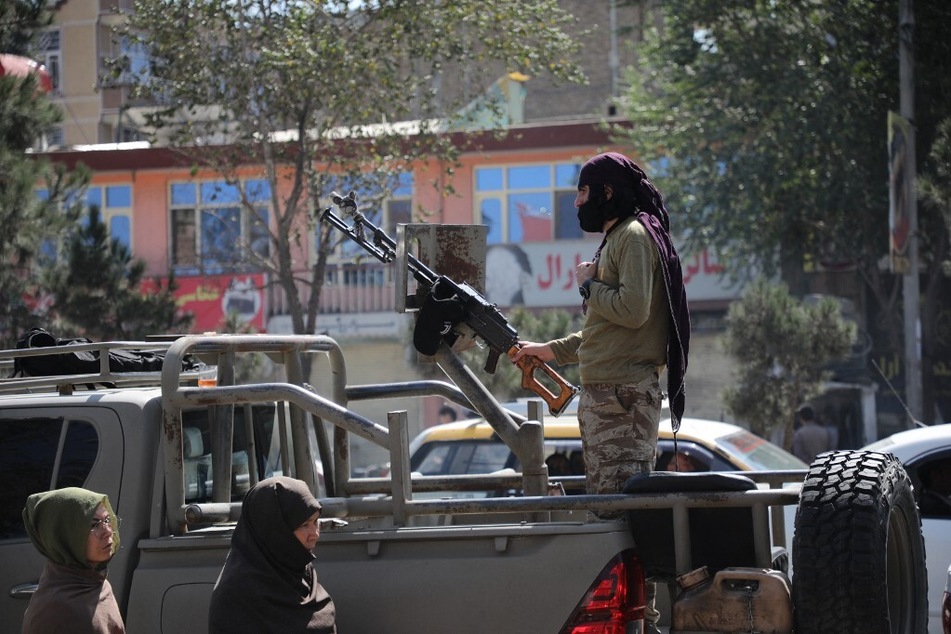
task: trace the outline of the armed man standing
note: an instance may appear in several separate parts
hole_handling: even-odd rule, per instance
[[[588,493],[621,493],[626,481],[634,474],[653,470],[662,399],[658,376],[667,368],[669,402],[675,430],[679,425],[685,402],[683,380],[687,365],[690,324],[680,261],[670,237],[668,215],[661,195],[638,165],[620,153],[608,152],[593,157],[581,168],[575,205],[582,230],[605,234],[592,262],[581,262],[576,271],[586,319],[582,331],[542,344],[524,342],[514,361],[527,355],[562,365],[579,362],[581,381],[578,412],[584,452]]]
[[[690,324],[680,260],[670,238],[669,219],[661,195],[638,165],[620,153],[608,152],[589,159],[581,169],[575,203],[582,231],[605,233],[592,262],[583,262],[575,269],[586,318],[582,331],[543,344],[523,342],[513,361],[529,355],[561,365],[579,363],[581,384],[578,409],[588,493],[607,494],[620,493],[631,475],[653,471],[662,401],[659,376],[667,368],[668,392],[673,430],[677,430],[685,408],[684,377],[687,366]],[[654,607],[655,583],[647,583],[646,632],[655,632],[659,614]],[[619,514],[601,515],[607,520]]]

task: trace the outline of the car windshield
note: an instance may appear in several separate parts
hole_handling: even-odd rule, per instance
[[[794,456],[762,438],[744,430],[740,430],[717,439],[717,445],[724,451],[749,466],[750,470],[790,470],[807,469],[808,465]]]

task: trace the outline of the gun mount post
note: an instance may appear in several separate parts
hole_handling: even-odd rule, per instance
[[[443,341],[436,354],[435,359],[440,366],[469,398],[475,408],[492,427],[506,445],[510,447],[522,465],[523,489],[526,495],[547,495],[548,470],[544,460],[544,432],[539,418],[535,421],[528,421],[519,425],[508,415],[452,348]]]
[[[406,503],[412,500],[412,485],[410,469],[408,427],[407,412],[404,410],[388,413],[389,447],[391,466],[391,477],[393,508],[394,512],[393,516],[394,526],[404,526],[407,522]]]

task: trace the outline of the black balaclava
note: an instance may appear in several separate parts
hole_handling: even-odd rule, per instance
[[[597,155],[586,162],[582,168],[579,176],[578,189],[588,185],[589,191],[588,201],[578,207],[579,223],[583,231],[594,233],[601,232],[606,221],[616,218],[623,218],[632,215],[637,211],[634,199],[633,189],[636,184],[636,173],[632,167],[632,162],[622,154],[610,152]],[[608,199],[605,192],[605,185],[610,185],[612,189],[612,197]]]

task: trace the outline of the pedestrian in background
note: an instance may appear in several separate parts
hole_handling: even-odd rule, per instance
[[[106,577],[106,567],[119,547],[118,519],[113,511],[106,495],[80,488],[70,487],[29,495],[22,514],[25,527],[34,546],[47,560],[36,590],[31,597],[22,625],[22,634],[47,634],[53,632],[68,632],[72,634],[123,634],[125,628],[112,588]]]
[[[456,410],[452,407],[448,405],[444,405],[440,407],[438,414],[438,419],[440,424],[448,423],[453,422],[457,420],[457,414]]]
[[[830,437],[827,429],[816,421],[813,408],[808,405],[802,405],[797,412],[801,425],[794,433],[793,438],[792,453],[806,463],[811,464],[817,455],[831,449]]]

